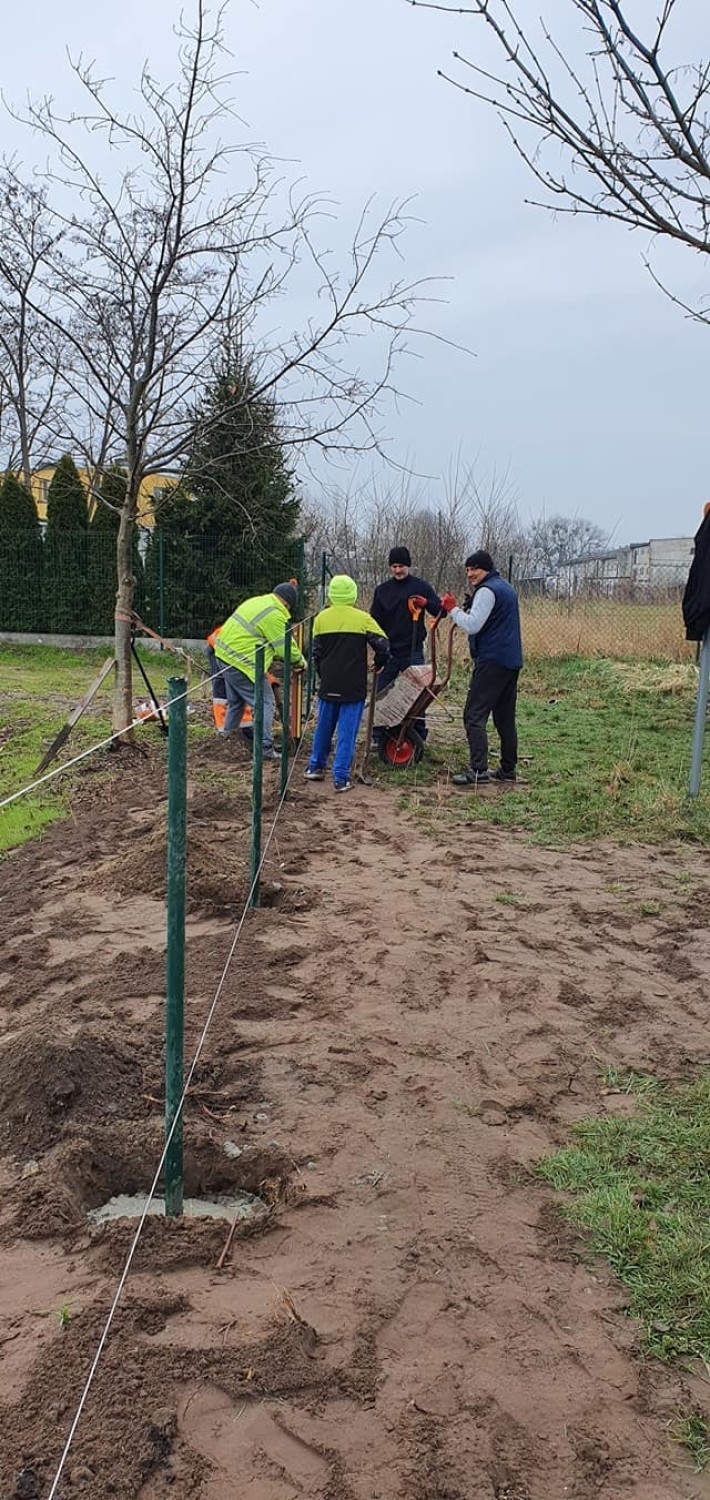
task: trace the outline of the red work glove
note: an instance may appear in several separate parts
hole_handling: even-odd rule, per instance
[[[442,607],[447,614],[457,605],[456,597],[451,593],[447,593],[442,596],[441,601]]]
[[[409,602],[416,608],[420,610],[426,608],[427,602],[426,597],[416,594],[411,596]]]

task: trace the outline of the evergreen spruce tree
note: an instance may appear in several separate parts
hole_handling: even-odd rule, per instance
[[[262,539],[265,553],[276,538],[292,536],[300,509],[294,479],[280,435],[274,405],[269,399],[255,396],[256,382],[247,367],[227,366],[217,377],[196,410],[193,438],[183,475],[183,485],[195,502],[194,525],[199,532],[217,539],[226,532],[233,538]]]
[[[44,603],[48,629],[57,633],[89,633],[91,626],[89,615],[88,544],[88,510],[84,486],[71,456],[65,454],[59,462],[49,487],[47,502],[47,526],[44,547]]]
[[[34,631],[42,628],[42,545],[39,521],[35,503],[30,493],[15,475],[8,471],[0,487],[0,628],[9,631]]]
[[[160,548],[162,552],[164,626],[167,632],[201,635],[223,621],[243,597],[270,589],[276,581],[295,574],[300,550],[293,533],[300,513],[295,481],[281,439],[273,403],[255,395],[256,383],[250,371],[229,358],[196,408],[192,438],[180,485],[164,497],[146,559],[146,596],[152,624],[159,616]]]

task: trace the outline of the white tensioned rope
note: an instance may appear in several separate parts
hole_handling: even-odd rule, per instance
[[[303,742],[302,737],[296,749],[286,785],[277,805],[258,868],[251,885],[212,1001],[192,1060],[174,1118],[166,1139],[107,1317],[52,1483],[47,1500],[53,1500],[113,1321],[132,1263],[173,1135],[182,1116],[185,1103],[194,1073],[205,1043],[249,909],[251,900],[275,831]],[[315,708],[315,699],[303,728],[307,727]]]
[[[144,719],[136,718],[127,727],[113,733],[53,770],[34,780],[22,788],[0,800],[1,810],[52,780],[127,734],[144,723]],[[216,677],[221,677],[230,668],[228,663],[221,669],[172,699],[172,703],[177,703],[204,689]],[[305,624],[315,616],[315,612],[299,623]]]

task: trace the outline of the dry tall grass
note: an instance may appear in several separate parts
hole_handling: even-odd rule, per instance
[[[694,660],[695,646],[684,639],[684,629],[679,603],[643,604],[600,599],[563,601],[538,598],[521,600],[521,610],[524,650],[528,656],[602,656],[607,658],[685,662]]]

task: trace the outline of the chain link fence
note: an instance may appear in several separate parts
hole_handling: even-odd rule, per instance
[[[525,657],[599,657],[667,662],[689,662],[696,658],[696,645],[686,641],[681,606],[691,556],[667,565],[658,562],[644,565],[644,576],[626,576],[623,571],[624,561],[615,553],[601,559],[584,559],[559,571],[558,576],[531,576],[523,562],[510,555],[497,559],[500,573],[514,583],[520,602]],[[310,573],[320,575],[323,590],[341,560],[322,552],[310,560]],[[375,586],[388,574],[386,569],[379,574],[360,578],[360,603],[368,608]],[[466,587],[461,568],[445,583],[461,600]],[[455,648],[456,660],[469,661],[467,639],[462,635]]]
[[[654,568],[652,577],[642,580],[624,577],[591,576],[573,579],[547,580],[516,577],[514,558],[511,579],[519,594],[525,655],[531,656],[602,656],[614,659],[648,659],[671,662],[694,660],[696,646],[686,641],[681,605],[687,575],[676,566]]]
[[[520,598],[526,656],[590,656],[675,662],[693,660],[696,648],[685,640],[681,604],[687,569],[656,566],[642,579],[577,568],[553,578],[520,576],[513,556],[499,569],[513,581]],[[225,619],[241,600],[290,577],[297,578],[304,599],[307,586],[303,539],[264,534],[248,541],[185,536],[156,530],[138,535],[134,553],[135,609],[150,627],[165,636],[199,638]],[[116,584],[115,536],[90,530],[55,538],[26,537],[0,538],[0,631],[10,633],[112,635]],[[317,571],[324,578],[336,568],[333,560],[320,554]],[[371,584],[361,584],[361,603],[370,604]],[[314,577],[314,596],[322,579]]]
[[[293,577],[305,589],[303,540],[263,534],[252,541],[190,537],[154,531],[137,536],[134,554],[135,596],[134,607],[145,623],[162,635],[186,638],[201,638],[226,618],[245,597],[268,591],[278,582]],[[0,540],[0,631],[14,633],[96,635],[113,635],[116,586],[116,537],[88,530],[55,538],[21,537]]]

